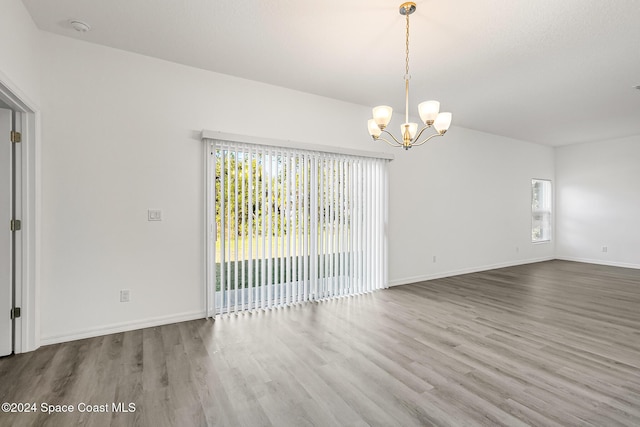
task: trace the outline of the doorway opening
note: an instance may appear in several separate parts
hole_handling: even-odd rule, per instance
[[[15,226],[14,219],[14,161],[13,136],[17,134],[14,131],[14,113],[7,105],[0,101],[0,356],[6,356],[12,353],[14,348],[14,329],[13,314],[15,289],[14,270],[14,256],[15,248],[13,235]]]
[[[0,356],[35,350],[39,345],[39,324],[37,290],[38,265],[36,256],[39,238],[39,139],[37,135],[39,116],[34,103],[27,98],[16,88],[11,86],[0,72],[0,273]]]

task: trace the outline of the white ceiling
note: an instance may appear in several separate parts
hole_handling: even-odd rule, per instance
[[[417,102],[430,99],[440,100],[443,110],[453,111],[454,125],[549,145],[559,145],[635,135],[640,135],[640,90],[632,88],[640,83],[640,1],[636,0],[422,0],[417,0],[417,10],[411,17],[411,114],[417,114]],[[350,0],[346,1],[256,0],[233,1],[207,0],[23,0],[38,27],[42,30],[192,66],[365,105],[391,104],[398,115],[404,111],[404,17],[397,13],[401,0]],[[88,34],[73,31],[67,21],[73,18],[84,20],[93,28]]]

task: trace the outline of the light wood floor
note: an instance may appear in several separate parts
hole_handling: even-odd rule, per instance
[[[230,426],[353,426],[474,425],[597,426],[640,426],[640,271],[559,261],[553,261],[459,276],[389,289],[368,295],[253,314],[175,324],[44,347],[34,352],[0,359],[0,402],[27,402],[59,404],[134,402],[137,410],[132,413],[14,414],[0,413],[0,425],[191,426],[221,425]]]

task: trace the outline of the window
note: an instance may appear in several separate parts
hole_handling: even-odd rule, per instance
[[[532,179],[532,190],[531,194],[532,206],[532,242],[543,242],[551,240],[551,205],[552,195],[551,180]]]
[[[209,223],[211,230],[209,258],[213,272],[208,276],[208,288],[212,298],[210,312],[225,313],[269,308],[301,302],[362,293],[386,287],[386,242],[384,233],[387,213],[386,200],[387,161],[381,159],[222,141],[212,141],[208,168],[209,180],[208,189]]]

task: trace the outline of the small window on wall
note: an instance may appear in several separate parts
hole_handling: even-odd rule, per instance
[[[531,194],[532,202],[532,242],[545,242],[551,240],[551,213],[552,189],[550,180],[532,179],[532,190]]]

